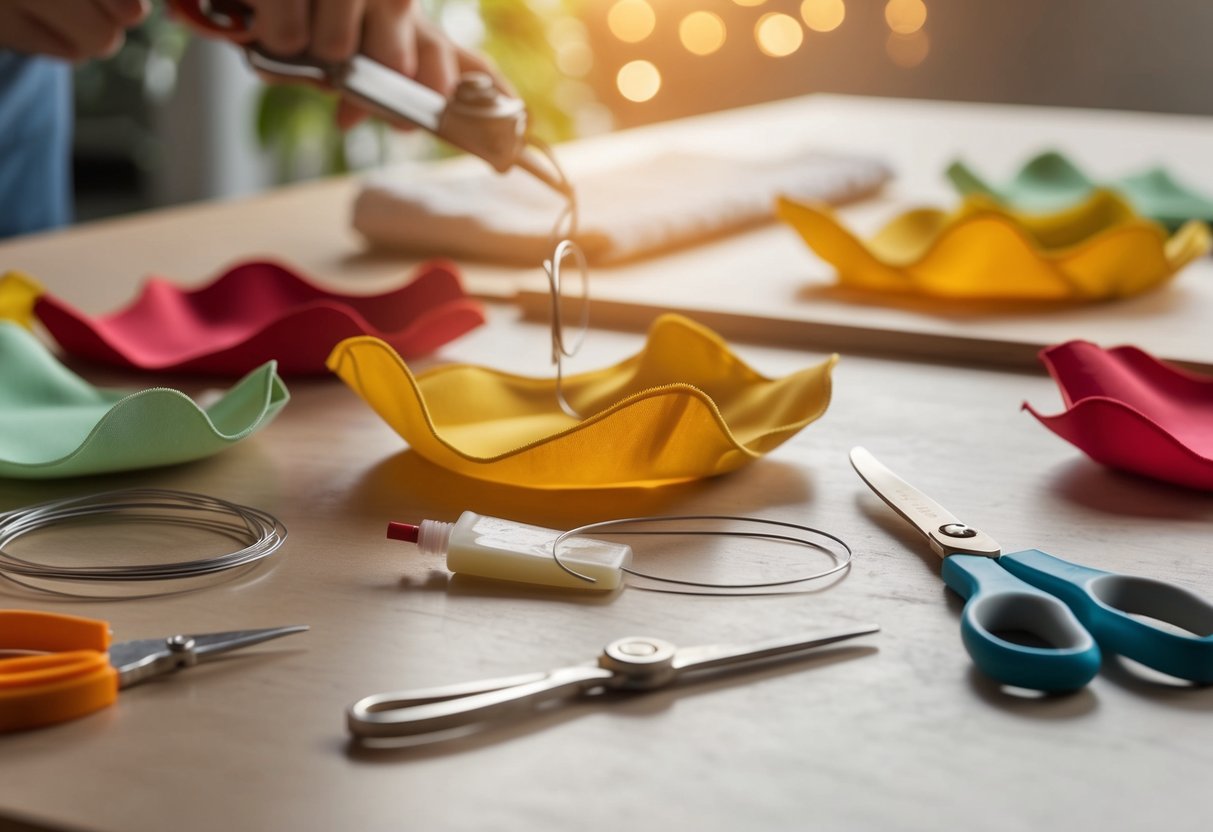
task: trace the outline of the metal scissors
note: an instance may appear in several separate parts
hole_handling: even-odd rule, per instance
[[[81,717],[115,703],[119,690],[160,675],[203,662],[227,652],[305,630],[305,625],[140,640],[112,645],[108,622],[74,616],[19,610],[0,610],[0,651],[30,653],[10,658],[0,658],[0,732],[34,729]]]
[[[243,43],[249,62],[257,71],[289,81],[305,81],[326,86],[370,109],[388,121],[421,127],[447,142],[486,161],[501,173],[517,165],[565,196],[570,188],[547,148],[528,135],[525,103],[497,89],[492,78],[482,72],[464,73],[450,99],[361,53],[341,63],[327,63],[306,55],[284,56],[272,55],[256,43],[244,43],[252,26],[253,9],[238,0],[170,0],[170,5],[187,20],[204,31]]]
[[[1052,692],[1076,690],[1089,682],[1101,667],[1101,647],[1173,676],[1203,684],[1213,683],[1213,603],[1180,586],[1149,578],[1121,575],[1074,564],[1035,549],[1006,554],[990,536],[963,523],[936,502],[900,478],[862,447],[855,447],[850,454],[852,466],[872,490],[925,537],[933,551],[943,558],[942,576],[947,586],[966,599],[961,622],[962,640],[976,665],[990,677],[1009,685]],[[1048,646],[1024,645],[1001,636],[1019,632]],[[1183,634],[1145,622],[1133,616],[1145,616],[1184,630]]]
[[[681,648],[659,638],[631,637],[619,639],[606,646],[598,660],[548,671],[427,689],[376,694],[357,701],[347,711],[349,731],[358,738],[386,738],[427,734],[521,714],[546,701],[617,690],[644,691],[666,686],[685,673],[716,668],[727,668],[794,653],[880,631],[877,625],[866,624],[825,634],[814,633],[763,641],[747,645],[710,645]]]

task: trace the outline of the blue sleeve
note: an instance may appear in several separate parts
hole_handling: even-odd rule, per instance
[[[70,165],[72,119],[71,70],[67,63],[47,58],[0,51],[0,238],[52,228],[69,223],[71,216],[71,188]]]

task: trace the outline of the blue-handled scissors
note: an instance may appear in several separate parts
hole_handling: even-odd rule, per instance
[[[1213,603],[1182,587],[1153,579],[1120,575],[1074,564],[1034,549],[1003,555],[999,544],[983,532],[962,523],[947,510],[893,473],[866,450],[857,446],[849,455],[856,472],[876,494],[927,538],[932,550],[943,558],[942,576],[946,584],[966,600],[961,625],[963,642],[978,668],[996,680],[1014,686],[1054,692],[1075,690],[1087,684],[1101,668],[1101,650],[1116,653],[1173,676],[1203,684],[1213,683]],[[1049,646],[1024,645],[999,636],[1021,632]],[[1134,615],[1146,616],[1186,631],[1180,633],[1144,622]]]

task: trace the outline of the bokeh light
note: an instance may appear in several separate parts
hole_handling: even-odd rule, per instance
[[[732,0],[736,5],[746,7],[754,7],[762,5],[767,0]]]
[[[840,26],[844,20],[846,11],[844,0],[803,0],[800,9],[801,16],[808,28],[818,32],[827,32],[832,31]]]
[[[585,77],[593,67],[593,54],[588,44],[577,42],[567,42],[555,48],[555,58],[557,66],[563,74],[573,77]]]
[[[649,36],[655,27],[656,17],[654,10],[646,0],[618,0],[610,8],[607,15],[607,23],[610,30],[619,40],[630,43],[640,42]]]
[[[588,85],[579,81],[565,79],[558,83],[553,92],[553,101],[563,110],[569,113],[574,113],[595,102],[594,93]]]
[[[889,0],[885,8],[885,18],[889,27],[894,33],[902,35],[911,35],[919,31],[925,23],[927,18],[927,8],[923,0]]]
[[[911,35],[900,35],[896,33],[891,33],[886,42],[886,51],[891,61],[898,66],[905,68],[915,68],[924,62],[928,56],[930,49],[930,43],[927,34],[922,31],[918,31]]]
[[[804,35],[801,25],[795,18],[783,13],[767,13],[759,19],[755,27],[755,38],[761,51],[770,57],[783,57],[796,52],[803,43]]]
[[[593,67],[593,53],[588,42],[588,30],[583,22],[570,16],[561,16],[553,19],[547,26],[547,38],[553,49],[557,67],[564,75],[575,78],[585,77]]]
[[[587,43],[589,38],[589,30],[585,23],[579,19],[568,15],[553,17],[547,24],[547,33],[549,42],[555,47],[563,43],[573,41]]]
[[[605,105],[598,102],[588,103],[574,113],[575,135],[580,136],[587,136],[603,134],[611,131],[615,126],[613,112]]]
[[[702,56],[712,54],[721,48],[726,38],[726,28],[723,20],[716,14],[705,11],[696,11],[684,17],[679,26],[679,36],[682,44],[691,53]]]
[[[621,95],[628,100],[639,103],[652,99],[660,89],[662,81],[660,73],[654,64],[646,60],[635,60],[626,64],[618,71],[616,79],[617,87]]]

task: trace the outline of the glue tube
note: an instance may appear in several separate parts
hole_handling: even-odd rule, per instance
[[[571,569],[594,578],[596,582],[590,583],[562,569],[553,556],[553,542],[562,532],[550,529],[482,515],[466,511],[453,523],[425,519],[418,525],[394,522],[388,523],[387,538],[416,543],[424,555],[445,555],[447,568],[457,573],[495,579],[595,591],[609,591],[621,586],[624,568],[631,564],[632,550],[628,545],[581,537],[572,537],[560,544],[560,559]]]

